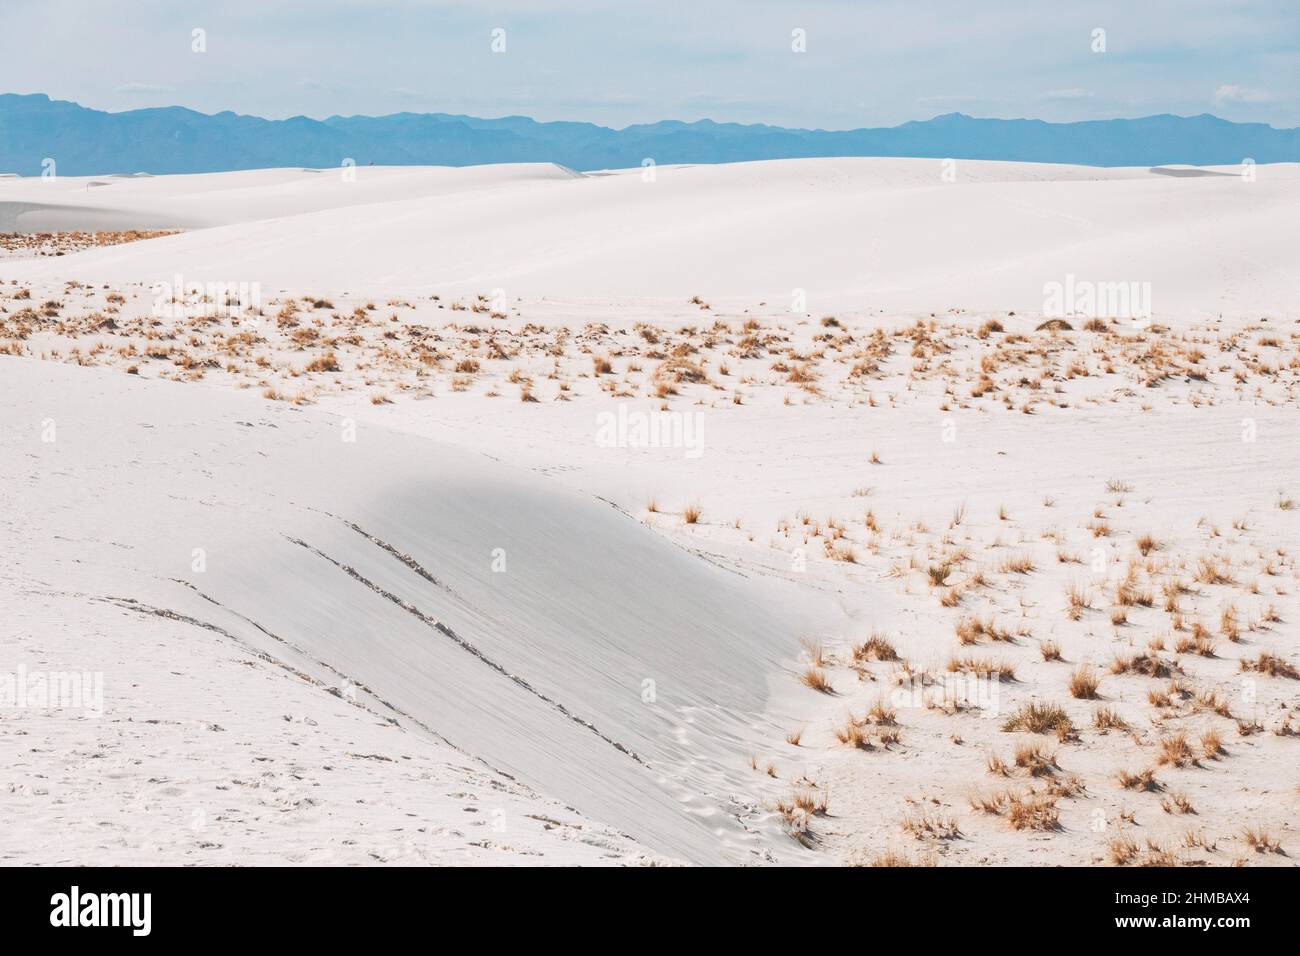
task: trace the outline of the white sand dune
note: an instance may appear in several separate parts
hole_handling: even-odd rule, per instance
[[[1291,313],[1300,297],[1300,165],[1257,166],[1253,182],[1226,168],[1211,176],[1170,176],[1167,171],[961,161],[955,165],[955,181],[945,183],[940,160],[834,158],[656,169],[650,182],[642,169],[581,176],[549,165],[441,169],[359,168],[351,183],[337,170],[310,172],[288,170],[119,180],[91,189],[84,180],[0,182],[0,216],[25,228],[193,227],[194,233],[90,252],[63,261],[14,264],[5,272],[25,279],[58,275],[87,280],[159,282],[179,272],[192,281],[258,281],[265,287],[373,294],[491,293],[607,300],[629,297],[674,301],[694,295],[739,303],[788,302],[802,289],[809,310],[840,308],[940,311],[952,308],[1042,310],[1045,284],[1072,275],[1091,282],[1149,282],[1156,315]]]
[[[744,740],[759,738],[769,675],[796,644],[790,618],[745,580],[673,545],[615,509],[484,457],[367,425],[348,443],[337,420],[245,396],[12,359],[4,361],[3,429],[14,453],[5,457],[5,553],[23,551],[26,576],[53,582],[84,604],[175,614],[215,627],[335,687],[347,679],[376,693],[405,726],[425,726],[485,762],[674,858],[711,863],[759,860],[791,846],[762,807],[733,805]],[[129,692],[130,672],[115,667],[104,676],[111,703]],[[54,422],[57,440],[43,443],[33,423]]]
[[[196,229],[296,216],[335,208],[460,194],[527,183],[570,179],[580,175],[551,164],[505,164],[457,169],[442,167],[366,167],[346,169],[271,169],[195,175],[26,178],[0,178],[0,230],[16,231],[162,229]]]

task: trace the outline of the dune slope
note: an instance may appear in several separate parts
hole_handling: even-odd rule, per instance
[[[677,301],[691,296],[791,303],[801,291],[809,309],[840,307],[928,310],[996,308],[1042,310],[1045,284],[1073,275],[1090,282],[1150,282],[1153,310],[1164,317],[1290,309],[1300,291],[1300,168],[1292,163],[1257,167],[1251,180],[1232,167],[1184,177],[1165,170],[1126,169],[905,159],[817,159],[637,170],[578,176],[553,165],[414,170],[361,168],[350,183],[338,172],[272,171],[118,181],[90,190],[12,180],[0,184],[0,208],[49,194],[43,208],[17,216],[23,227],[109,228],[109,206],[122,214],[118,228],[212,226],[188,234],[84,253],[70,260],[16,264],[6,271],[26,280],[58,275],[87,280],[159,282],[181,272],[189,281],[260,282],[264,287],[378,294],[472,293],[583,298],[636,297]]]
[[[10,359],[3,373],[7,493],[6,550],[23,550],[25,575],[60,582],[60,589],[151,617],[165,616],[223,632],[335,687],[355,686],[413,727],[424,727],[502,771],[673,857],[700,862],[743,861],[794,850],[764,809],[740,798],[744,744],[762,728],[767,674],[796,645],[788,622],[739,574],[722,570],[652,533],[619,511],[483,457],[367,425],[348,441],[349,423],[244,396]],[[105,674],[110,693],[125,674]]]

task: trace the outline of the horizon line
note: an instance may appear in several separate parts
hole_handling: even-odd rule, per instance
[[[68,99],[57,99],[44,92],[23,93],[9,91],[0,92],[0,96],[44,98],[47,102],[68,104],[84,110],[115,116],[132,113],[171,110],[182,110],[209,118],[227,115],[261,120],[270,123],[282,123],[297,120],[325,123],[333,119],[381,119],[397,116],[425,116],[492,121],[523,120],[539,125],[561,124],[586,126],[616,132],[671,123],[691,126],[705,124],[746,128],[764,128],[813,133],[847,133],[872,130],[895,130],[913,123],[925,123],[951,117],[987,122],[1034,123],[1050,126],[1069,126],[1118,122],[1133,122],[1158,118],[1192,119],[1208,118],[1234,126],[1259,126],[1280,132],[1300,131],[1300,127],[1279,127],[1263,121],[1238,122],[1207,112],[1194,114],[1160,113],[1081,120],[1055,121],[1029,117],[1012,117],[978,116],[958,111],[939,113],[924,119],[912,119],[890,126],[862,126],[833,129],[821,127],[784,126],[763,122],[748,123],[715,120],[707,116],[692,120],[665,118],[618,127],[582,120],[553,119],[544,121],[524,114],[508,114],[492,116],[434,111],[421,112],[408,110],[386,113],[331,114],[324,117],[297,114],[277,119],[253,113],[241,113],[234,110],[222,110],[211,113],[178,103],[118,110],[101,109]]]

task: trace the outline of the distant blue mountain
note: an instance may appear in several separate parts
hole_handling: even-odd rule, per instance
[[[535,121],[524,117],[485,119],[457,115],[400,113],[389,115],[270,120],[227,112],[209,115],[176,106],[107,113],[37,94],[0,94],[0,173],[39,174],[44,157],[55,158],[59,174],[186,173],[287,166],[335,167],[348,157],[360,165],[466,165],[507,162],[554,162],[580,170],[639,166],[647,157],[659,164],[706,163],[819,156],[896,156],[1071,163],[1100,166],[1209,165],[1234,164],[1248,157],[1260,163],[1300,160],[1300,129],[1277,129],[1264,124],[1238,124],[1209,115],[1182,117],[1170,115],[1057,124],[1034,120],[979,119],[955,113],[887,128],[829,131],[727,123],[666,121],[616,130],[588,123]]]

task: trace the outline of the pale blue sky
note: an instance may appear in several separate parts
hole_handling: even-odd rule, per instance
[[[453,0],[93,0],[4,0],[0,38],[0,92],[40,92],[109,110],[176,104],[212,113],[226,109],[271,117],[412,111],[579,120],[614,126],[665,119],[737,121],[835,129],[896,124],[952,111],[992,117],[1030,117],[1061,121],[1162,113],[1214,113],[1228,119],[1300,126],[1300,3],[1295,0],[1021,0],[823,0],[803,3],[772,0],[661,0],[657,3],[534,2],[472,3]],[[191,29],[207,30],[207,53],[191,53]],[[506,53],[491,52],[491,30],[506,29]],[[791,30],[806,31],[807,53],[791,52]],[[1106,53],[1092,52],[1093,29],[1106,30]]]

